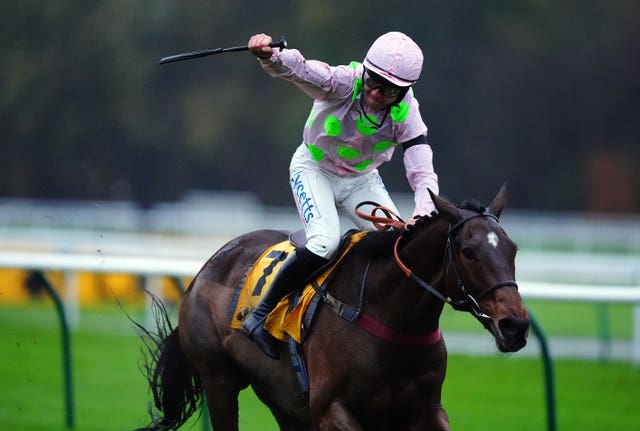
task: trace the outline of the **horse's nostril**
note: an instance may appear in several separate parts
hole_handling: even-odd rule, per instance
[[[507,317],[499,320],[498,326],[503,336],[510,339],[525,337],[527,335],[529,326],[529,319],[523,319]]]

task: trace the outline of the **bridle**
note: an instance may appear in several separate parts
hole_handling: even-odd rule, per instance
[[[514,280],[508,280],[499,282],[486,289],[476,296],[467,287],[464,279],[455,258],[453,252],[455,248],[454,242],[456,235],[464,224],[473,219],[480,217],[494,219],[497,223],[499,218],[489,212],[483,212],[469,216],[458,222],[450,226],[447,235],[445,251],[445,255],[449,260],[447,267],[452,266],[456,275],[457,284],[460,297],[459,299],[453,299],[450,297],[446,297],[432,286],[412,272],[401,260],[398,253],[398,246],[403,236],[399,236],[394,245],[394,255],[396,262],[403,272],[415,281],[422,287],[442,301],[449,304],[456,310],[469,312],[482,323],[488,323],[492,320],[491,317],[481,311],[479,303],[486,296],[498,289],[507,286],[519,287]]]
[[[457,284],[460,298],[454,299],[445,296],[428,283],[411,271],[401,260],[398,253],[399,242],[403,239],[403,234],[398,237],[394,245],[394,258],[401,270],[427,291],[443,302],[451,305],[455,310],[469,312],[483,324],[488,323],[493,319],[480,310],[480,301],[485,297],[500,288],[510,286],[519,289],[515,280],[507,280],[496,283],[475,296],[467,287],[453,253],[455,248],[454,240],[461,227],[469,221],[479,217],[492,219],[498,223],[498,217],[483,209],[482,212],[469,216],[454,224],[450,224],[447,236],[445,251],[445,255],[449,262],[448,268],[452,266],[456,275]],[[356,207],[356,212],[360,217],[373,222],[375,227],[381,230],[387,230],[391,227],[406,230],[406,224],[399,216],[388,209],[371,202],[363,202]],[[370,217],[359,211],[359,207],[363,205],[375,205]],[[376,211],[384,212],[386,218],[375,216]]]
[[[481,217],[492,219],[499,223],[498,217],[488,212],[485,211],[472,215],[458,222],[449,228],[447,235],[447,243],[445,251],[451,265],[454,269],[461,298],[456,300],[439,295],[456,310],[469,312],[481,322],[487,322],[492,320],[490,316],[480,311],[479,303],[482,299],[496,290],[508,286],[512,286],[518,289],[518,286],[515,280],[507,280],[496,283],[475,296],[471,292],[466,286],[464,279],[453,254],[455,235],[464,224],[472,219]],[[397,262],[400,263],[398,255],[394,252]]]

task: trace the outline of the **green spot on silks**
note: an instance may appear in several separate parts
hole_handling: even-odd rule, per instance
[[[321,161],[324,157],[324,151],[318,147],[315,146],[311,144],[307,144],[308,149],[312,158],[316,161]]]
[[[343,146],[339,146],[337,150],[337,155],[341,158],[350,160],[359,157],[360,153],[357,149]]]
[[[312,107],[306,123],[306,127],[311,127],[315,118],[315,107]]]
[[[376,126],[368,120],[364,120],[363,117],[359,117],[356,121],[356,125],[357,129],[361,134],[365,136],[369,136],[375,133],[376,129]]]
[[[354,79],[354,85],[352,97],[352,101],[356,100],[358,96],[362,91],[364,87],[362,78],[358,77]]]
[[[355,100],[362,91],[364,87],[362,78],[357,76],[354,80],[354,84],[352,97],[352,101]],[[349,65],[352,69],[356,70],[361,64],[360,62],[355,61],[351,61]]]
[[[403,122],[407,118],[409,111],[409,105],[405,102],[401,102],[393,106],[390,110],[390,114],[393,121],[397,123]]]
[[[359,171],[364,171],[372,162],[373,164],[373,160],[365,160],[367,161],[363,161],[353,166],[354,168],[355,169]]]
[[[324,124],[324,128],[327,135],[334,137],[340,135],[342,128],[340,122],[335,116],[331,115],[326,118]]]
[[[382,152],[390,148],[394,145],[394,143],[390,141],[382,141],[374,145],[374,148],[373,148],[375,152]]]

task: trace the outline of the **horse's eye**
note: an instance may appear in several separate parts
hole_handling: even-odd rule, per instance
[[[471,260],[475,260],[475,255],[473,251],[470,247],[465,247],[462,249],[462,253],[465,258]]]

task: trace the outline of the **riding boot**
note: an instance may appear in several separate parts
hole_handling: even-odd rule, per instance
[[[243,332],[260,347],[263,352],[273,359],[279,359],[277,341],[263,326],[269,314],[283,297],[299,287],[318,269],[328,261],[305,248],[301,248],[286,259],[267,292],[259,304],[242,323]]]

